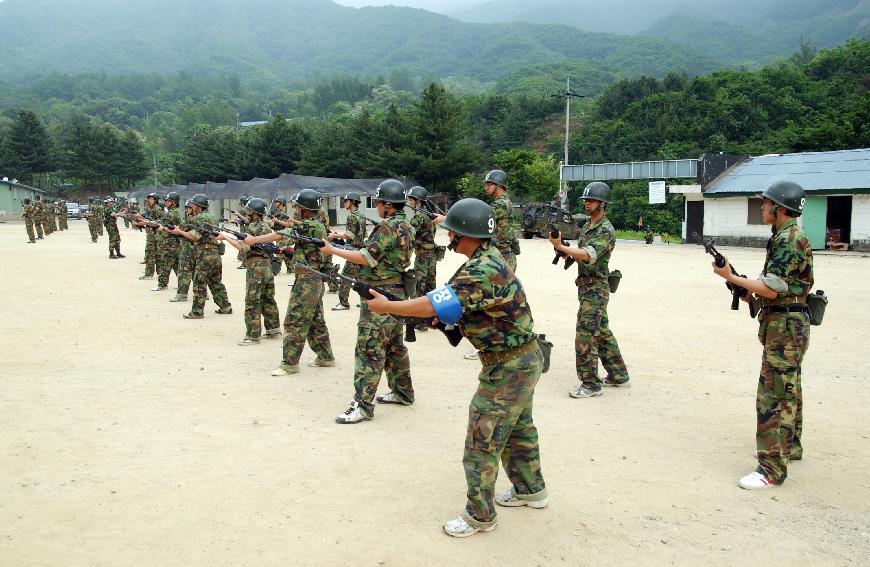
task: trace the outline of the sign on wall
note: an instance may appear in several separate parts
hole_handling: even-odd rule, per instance
[[[651,181],[649,184],[649,204],[666,204],[666,181]]]

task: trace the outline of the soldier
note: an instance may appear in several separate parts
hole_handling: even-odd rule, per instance
[[[242,347],[261,342],[261,319],[265,320],[266,338],[280,337],[282,333],[279,328],[279,313],[275,298],[274,274],[269,256],[265,253],[251,248],[251,247],[224,233],[219,233],[218,238],[226,241],[239,251],[239,255],[247,269],[246,278],[245,315],[246,335],[239,343]],[[238,211],[239,216],[244,215],[245,223],[239,227],[252,236],[256,236],[274,233],[263,221],[266,211],[266,204],[264,200],[255,197],[250,199],[245,198],[245,210]]]
[[[68,230],[67,204],[65,200],[60,200],[58,203],[59,214],[58,219],[61,230]]]
[[[53,233],[52,227],[49,221],[50,217],[50,211],[51,203],[46,199],[38,200],[38,206],[39,220],[42,226],[43,232],[46,237]]]
[[[183,315],[184,319],[202,319],[204,315],[204,308],[206,299],[207,289],[210,289],[215,302],[219,307],[215,312],[219,314],[232,314],[232,308],[224,285],[221,280],[222,276],[222,264],[219,249],[219,243],[215,235],[203,227],[207,224],[215,225],[215,219],[206,212],[209,206],[207,196],[203,194],[197,194],[190,200],[193,216],[191,221],[192,227],[189,231],[182,230],[177,226],[169,232],[183,237],[194,243],[195,251],[195,269],[193,277],[193,304],[190,312]]]
[[[366,235],[366,219],[357,211],[362,198],[359,193],[351,191],[344,195],[343,205],[348,214],[344,233],[329,233],[329,241],[338,238],[346,240],[348,244],[358,249],[364,246]],[[338,292],[339,303],[331,309],[334,311],[350,310],[349,299],[350,285],[341,285]],[[342,269],[342,274],[355,280],[360,270],[359,265],[346,261]]]
[[[300,357],[306,341],[317,356],[308,363],[311,367],[335,367],[335,361],[323,312],[324,285],[320,276],[302,268],[294,266],[295,277],[284,320],[284,334],[282,361],[278,369],[272,371],[273,377],[298,373]],[[304,236],[323,239],[328,235],[318,216],[320,205],[320,193],[311,189],[304,189],[292,198],[291,202],[300,222],[294,229]],[[293,262],[322,272],[324,268],[324,258],[316,244],[299,242],[289,229],[278,233],[244,239],[249,244],[279,240],[286,235],[285,243],[294,247]]]
[[[44,239],[44,233],[42,223],[42,215],[41,210],[42,204],[40,195],[36,194],[34,197],[33,208],[33,221],[36,232],[36,239]]]
[[[171,234],[165,226],[161,226],[158,230],[162,235],[163,242],[160,248],[162,257],[159,263],[158,280],[157,286],[151,289],[156,292],[167,290],[170,273],[174,270],[177,278],[179,277],[179,251],[182,238]],[[178,208],[180,199],[180,195],[176,192],[171,192],[166,196],[165,203],[167,209],[162,219],[169,224],[177,226],[181,224],[183,220]]]
[[[480,352],[479,385],[469,407],[469,418],[463,461],[467,483],[467,503],[463,513],[443,525],[444,532],[453,537],[468,537],[480,531],[491,531],[499,525],[494,503],[508,507],[544,508],[549,504],[546,485],[541,472],[538,437],[532,414],[534,389],[541,374],[544,359],[533,326],[533,320],[522,285],[491,241],[496,233],[493,209],[481,200],[462,199],[450,209],[442,223],[450,238],[450,249],[469,258],[448,284],[414,300],[392,302],[376,292],[366,303],[370,311],[412,317],[437,317],[442,323],[458,325],[459,330]],[[512,485],[510,489],[494,494],[500,459]]]
[[[153,279],[156,269],[156,262],[157,246],[155,237],[156,229],[145,227],[146,237],[146,242],[144,258],[145,272],[139,279],[144,280]],[[143,213],[137,218],[145,218],[152,221],[158,220],[160,216],[158,208],[158,194],[151,192],[146,198]]]
[[[575,338],[575,352],[576,372],[581,384],[568,392],[573,399],[602,396],[602,382],[598,375],[598,363],[599,357],[607,373],[604,385],[618,387],[629,387],[629,376],[616,339],[610,329],[607,310],[610,292],[608,283],[609,269],[609,259],[615,245],[615,230],[605,216],[606,208],[611,199],[611,188],[604,182],[593,182],[586,186],[582,195],[585,210],[590,219],[579,231],[577,248],[562,244],[561,232],[555,238],[548,234],[548,239],[555,249],[566,253],[578,263],[578,278],[574,281],[578,288],[579,305]]]
[[[88,197],[88,211],[85,217],[88,225],[92,243],[96,243],[98,238],[98,233],[97,224],[98,220],[97,213],[95,209],[95,199],[92,197]]]
[[[247,232],[246,225],[251,221],[246,208],[250,198],[243,194],[239,199],[239,206],[238,210],[231,211],[231,219],[229,222],[236,224],[239,232]],[[245,264],[242,251],[238,253],[237,258],[240,263],[237,269],[248,269]],[[230,239],[228,242],[232,242]]]
[[[126,258],[120,251],[120,235],[117,224],[117,218],[121,213],[114,213],[114,197],[110,196],[105,199],[102,215],[102,220],[106,230],[109,240],[110,259],[115,259]]]
[[[267,223],[275,230],[280,230],[298,224],[298,220],[292,217],[292,212],[287,210],[287,202],[286,198],[282,196],[278,196],[273,201],[271,206],[272,210],[271,218]],[[292,258],[285,258],[284,261],[288,275],[293,273]],[[280,272],[280,263],[276,263],[277,268],[276,275]],[[292,196],[294,200],[298,194]]]
[[[435,226],[431,218],[420,208],[427,197],[426,189],[418,185],[408,189],[408,205],[412,211],[413,215],[410,219],[410,223],[414,231],[414,239],[413,243],[415,257],[414,270],[416,285],[416,297],[423,296],[435,288],[437,259],[436,260]],[[427,330],[427,325],[419,324],[416,329],[423,331]]]
[[[382,372],[386,372],[390,390],[385,395],[377,397],[378,403],[410,405],[415,401],[407,347],[403,343],[401,322],[391,316],[373,313],[364,304],[360,311],[357,340],[355,349],[354,400],[348,409],[336,418],[336,423],[352,424],[373,418],[375,395]],[[327,241],[322,251],[326,254],[334,254],[362,267],[359,274],[360,279],[370,285],[381,287],[400,297],[405,297],[404,273],[410,263],[412,230],[404,217],[405,187],[401,181],[389,178],[381,183],[374,198],[379,216],[383,219],[370,235],[364,248],[357,250],[337,249]]]
[[[327,199],[324,199],[321,193],[321,199],[322,205],[318,212],[318,217],[328,233],[332,232],[330,224],[327,206]],[[328,273],[333,273],[335,269],[332,258],[331,256],[325,256],[324,271]],[[327,286],[329,293],[337,293],[338,289],[338,285],[333,281],[328,281]]]
[[[796,217],[800,216],[805,203],[805,191],[799,184],[788,181],[779,181],[768,186],[762,194],[761,214],[763,223],[772,225],[772,235],[767,244],[767,254],[763,271],[759,279],[750,279],[733,274],[727,261],[721,269],[713,263],[715,273],[734,285],[745,288],[760,300],[758,337],[764,348],[756,398],[757,429],[756,440],[758,466],[755,471],[741,478],[738,483],[741,488],[753,490],[782,484],[786,479],[788,462],[802,459],[802,404],[801,367],[803,357],[809,345],[810,325],[806,302],[814,283],[812,250],[807,236],[797,224]]]
[[[31,199],[27,198],[22,199],[23,207],[22,216],[25,223],[27,235],[28,235],[28,243],[36,243],[34,232],[34,216],[36,209],[31,203]]]
[[[492,170],[486,176],[484,183],[484,191],[492,201],[492,206],[496,227],[496,233],[493,239],[493,244],[502,254],[512,270],[516,272],[517,262],[516,255],[519,254],[519,244],[513,228],[513,206],[507,195],[507,174],[501,170]]]
[[[97,197],[94,201],[95,223],[97,228],[98,236],[103,236],[104,234],[103,224],[102,220],[105,209],[102,198]]]
[[[177,275],[178,285],[176,296],[169,300],[171,302],[186,302],[188,293],[195,268],[195,251],[192,242],[186,238],[181,238],[179,246],[179,262]],[[184,228],[188,226],[193,217],[192,206],[192,201],[188,200],[185,204],[182,220],[177,226]]]

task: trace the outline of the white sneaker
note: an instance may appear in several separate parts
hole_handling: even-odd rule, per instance
[[[258,344],[261,340],[258,338],[253,338],[245,336],[238,344],[241,346],[249,346],[254,344]]]
[[[372,417],[366,414],[356,401],[352,401],[348,409],[344,412],[336,417],[335,422],[341,424],[353,424],[372,419]]]
[[[335,360],[324,360],[317,358],[312,358],[306,363],[310,367],[335,367],[336,365]]]
[[[168,288],[166,286],[157,286],[151,289],[151,291],[159,292],[160,291],[164,291]]]
[[[332,311],[337,311],[348,310],[350,309],[349,305],[345,305],[341,303],[338,304],[331,308]]]
[[[391,404],[410,405],[399,396],[392,391],[388,391],[387,393],[382,396],[377,396],[376,399],[377,402],[383,404]]]
[[[459,516],[443,524],[443,529],[447,535],[454,537],[461,538],[468,537],[480,531],[489,532],[497,528],[498,524],[496,523],[488,527],[480,527],[469,525],[462,516]]]
[[[738,483],[740,487],[749,490],[755,490],[762,489],[774,486],[764,474],[755,471],[741,478]]]
[[[279,368],[272,371],[271,374],[273,376],[283,376],[288,375],[295,374],[300,372],[299,365],[284,365],[282,364]]]
[[[509,489],[501,493],[500,493],[495,496],[495,502],[501,506],[510,507],[514,507],[527,506],[531,508],[538,509],[546,508],[548,504],[548,498],[533,501],[522,499],[517,495],[514,494],[512,490]]]
[[[480,354],[478,350],[474,350],[474,351],[465,354],[463,358],[470,360],[478,360],[479,358],[479,354]]]
[[[573,388],[568,391],[569,396],[573,398],[584,398],[597,397],[603,395],[602,389],[594,390],[583,385]]]

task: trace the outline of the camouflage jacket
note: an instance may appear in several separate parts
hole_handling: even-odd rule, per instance
[[[180,210],[177,207],[170,209],[168,207],[162,218],[163,222],[177,226],[181,225],[183,222],[183,216]],[[183,238],[172,234],[163,232],[165,235],[165,241],[171,246],[177,246]]]
[[[117,217],[113,217],[114,209],[106,206],[101,207],[101,218],[104,226],[108,227],[111,225],[117,226]]]
[[[23,205],[22,217],[25,219],[32,220],[36,211],[35,207],[32,205]]]
[[[204,224],[217,225],[215,220],[208,212],[204,211],[196,215],[191,218],[192,229],[190,232],[195,238],[194,244],[197,251],[208,250],[217,250],[219,242],[209,230],[204,230]]]
[[[414,215],[410,218],[410,223],[414,231],[413,245],[415,254],[419,256],[431,255],[434,251],[436,246],[434,240],[435,230],[435,226],[432,220],[425,214],[419,211],[415,211]]]
[[[302,243],[297,241],[293,236],[294,231],[306,236],[323,239],[326,238],[327,233],[326,229],[317,217],[304,220],[294,228],[281,231],[280,233],[285,236],[284,243],[285,246],[293,246],[295,250],[292,259],[293,263],[297,263],[306,265],[321,272],[325,264],[325,259],[317,245],[310,243]],[[311,276],[311,272],[303,271],[296,274],[299,276]],[[313,277],[319,277],[314,274]]]
[[[785,303],[792,302],[796,299],[804,301],[812,288],[814,282],[812,249],[807,236],[797,224],[796,219],[790,217],[772,236],[767,243],[767,252],[764,269],[761,279],[767,286],[778,293],[780,297],[769,303]]]
[[[323,225],[325,229],[329,232],[330,228],[330,222],[329,220],[328,209],[321,207],[318,212],[318,218]]]
[[[268,261],[268,257],[265,253],[254,250],[248,246],[243,244],[241,255],[240,259],[249,267],[257,263],[264,261]],[[271,233],[272,231],[268,225],[260,219],[254,222],[250,222],[245,225],[245,232],[252,236],[258,236]]]
[[[609,262],[610,256],[615,246],[615,231],[609,220],[605,217],[597,224],[586,223],[579,231],[578,240],[578,246],[590,255],[589,262],[578,261],[578,276],[583,277],[593,277],[597,279],[606,280],[609,273]]]
[[[513,209],[512,204],[506,193],[496,199],[492,204],[492,209],[496,227],[496,232],[492,242],[499,250],[508,250],[515,239],[513,227]]]
[[[535,339],[532,315],[521,283],[510,269],[497,249],[488,242],[483,242],[475,251],[472,256],[451,280],[450,284],[463,310],[458,326],[463,335],[481,352],[508,350],[525,344]]]
[[[373,231],[369,237],[365,247],[359,250],[367,262],[360,270],[360,277],[370,284],[376,285],[380,283],[399,283],[405,270],[410,264],[412,233],[412,229],[403,211],[384,219]]]
[[[350,245],[356,248],[362,248],[365,242],[365,238],[367,233],[366,220],[360,213],[355,211],[349,212],[346,223],[345,233],[351,237]]]

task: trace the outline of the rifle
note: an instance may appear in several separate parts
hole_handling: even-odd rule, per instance
[[[292,257],[292,252],[288,252],[283,248],[271,243],[256,243],[250,246],[251,250],[258,251],[266,255],[270,260],[274,261],[276,255]],[[218,232],[224,232],[234,236],[237,240],[242,241],[250,235],[246,233],[232,230],[222,226],[216,226],[206,223],[202,224],[211,234],[216,236]]]
[[[313,244],[322,249],[325,245],[324,240],[319,238],[304,235],[294,230],[292,236],[295,239],[299,242],[307,244]],[[330,242],[336,248],[347,250],[355,250],[357,249],[349,245],[343,239],[336,239]]]
[[[325,281],[332,281],[332,283],[349,285],[364,300],[372,298],[368,290],[373,290],[384,296],[391,301],[402,301],[403,299],[396,295],[383,289],[348,277],[337,273],[329,274],[318,271],[306,265],[296,263],[295,265],[318,275]],[[405,323],[405,332],[404,341],[409,342],[416,342],[416,335],[414,325],[424,323],[433,327],[433,318],[415,318],[390,315]],[[452,325],[449,330],[446,324],[439,320],[434,326],[444,334],[452,346],[457,346],[462,339],[462,335],[458,328]]]
[[[371,223],[374,227],[378,227],[380,224],[380,222],[374,220],[367,216],[366,216],[355,211],[349,214],[356,216],[360,218],[365,222],[367,222]]]
[[[749,297],[748,306],[750,317],[754,319],[758,311],[758,305],[756,300],[747,289],[726,281],[726,286],[732,295],[731,310],[738,310],[740,299],[747,296]],[[692,236],[696,242],[704,246],[706,252],[714,257],[715,266],[722,268],[726,262],[725,257],[715,248],[714,244],[715,238],[703,239],[697,232],[693,232]],[[738,273],[733,266],[729,264],[732,274],[742,277],[747,277]]]
[[[560,258],[564,258],[564,269],[567,270],[575,261],[575,259],[566,253],[558,250],[554,248],[555,252],[555,256],[552,262],[553,265],[557,265]],[[559,231],[555,229],[550,229],[550,237],[555,238],[559,236]],[[566,240],[562,239],[561,244],[565,246],[571,245]]]

